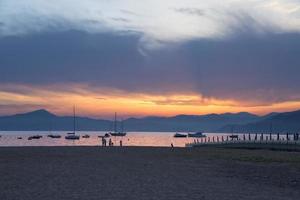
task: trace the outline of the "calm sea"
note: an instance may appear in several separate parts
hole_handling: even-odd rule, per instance
[[[101,138],[98,138],[99,135],[103,135],[107,132],[93,131],[78,131],[77,134],[82,136],[86,134],[90,135],[90,138],[80,138],[80,140],[73,141],[67,140],[64,137],[68,131],[58,131],[54,132],[44,131],[0,131],[0,146],[92,146],[101,145]],[[171,146],[171,142],[175,147],[184,147],[186,143],[193,142],[195,138],[173,138],[174,132],[128,132],[126,137],[111,137],[113,142],[117,147],[120,143],[120,140],[122,140],[123,146],[151,146],[162,147]],[[211,138],[214,137],[219,136],[219,138],[223,136],[225,137],[231,134],[208,133],[204,134]],[[49,134],[58,134],[62,136],[60,139],[54,139],[46,137]],[[43,137],[37,140],[28,140],[28,137],[33,135],[42,135]],[[243,140],[243,135],[239,133],[239,138]],[[250,136],[254,139],[254,134]],[[18,137],[22,137],[22,139],[18,139]],[[266,138],[269,135],[265,135]],[[245,136],[248,138],[248,135]]]

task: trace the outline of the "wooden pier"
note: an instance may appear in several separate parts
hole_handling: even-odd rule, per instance
[[[211,136],[206,138],[196,139],[191,143],[187,143],[185,147],[209,147],[232,148],[256,149],[286,150],[287,151],[300,151],[300,145],[299,134],[297,133],[295,134],[256,134],[240,134],[234,139],[229,136]]]

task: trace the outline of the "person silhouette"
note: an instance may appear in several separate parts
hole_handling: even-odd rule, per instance
[[[102,146],[106,146],[106,141],[104,137],[102,137]]]

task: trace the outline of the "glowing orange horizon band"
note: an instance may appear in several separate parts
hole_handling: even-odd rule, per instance
[[[104,91],[100,97],[97,92],[93,92],[80,88],[80,92],[68,91],[60,91],[31,88],[28,93],[9,92],[0,90],[0,103],[2,107],[1,115],[25,112],[40,108],[44,108],[59,115],[68,115],[72,113],[72,106],[75,105],[78,115],[100,118],[111,118],[116,110],[122,117],[139,117],[152,115],[159,116],[172,116],[180,114],[197,115],[213,113],[238,112],[249,112],[262,115],[271,112],[280,112],[296,110],[300,108],[300,101],[295,101],[283,102],[267,105],[252,105],[246,102],[240,102],[232,100],[225,100],[210,98],[205,98],[200,95],[194,94],[169,94],[165,96],[149,94],[128,94],[112,92],[108,90]]]

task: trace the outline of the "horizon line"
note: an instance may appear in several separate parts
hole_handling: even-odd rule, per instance
[[[231,112],[215,113],[199,114],[201,115],[193,114],[181,114],[166,116],[168,115],[149,115],[137,117],[135,116],[129,116],[124,119],[123,119],[120,121],[125,120],[133,118],[137,119],[141,119],[145,118],[154,117],[169,118],[181,116],[196,116],[201,117],[199,116],[218,115],[223,115],[230,114],[235,115],[245,113],[243,114],[248,114],[259,117],[268,116],[268,115],[276,113],[277,114],[295,112],[300,111],[300,109],[297,109],[292,111],[276,112],[270,112],[266,114],[261,114],[263,115],[256,114],[249,112],[244,111],[238,112]],[[39,109],[37,109],[29,111],[12,113],[13,114],[8,114],[0,115],[0,117],[8,117],[17,115],[28,114],[40,111],[44,111],[50,114],[54,115],[58,117],[69,117],[72,115],[64,114],[57,114],[54,112],[50,110],[43,108]],[[110,121],[111,119],[92,116],[80,115],[81,116],[76,116],[76,118],[79,117],[94,119],[101,120],[108,120]],[[114,113],[116,112],[111,112]]]

